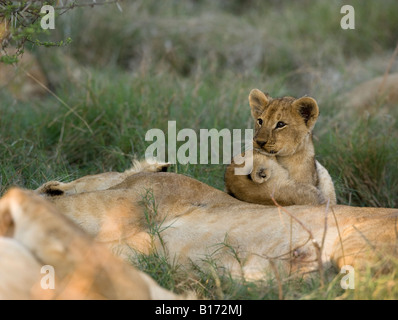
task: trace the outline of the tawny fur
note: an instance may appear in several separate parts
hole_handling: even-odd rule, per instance
[[[287,97],[274,99],[257,89],[253,89],[249,96],[249,101],[253,118],[255,122],[255,132],[253,140],[253,149],[246,160],[253,163],[247,175],[237,175],[235,169],[244,167],[244,164],[237,164],[235,160],[227,167],[225,175],[225,186],[228,193],[241,200],[253,203],[269,205],[274,205],[273,197],[281,205],[315,205],[325,203],[336,204],[336,197],[333,182],[328,172],[315,158],[314,146],[312,140],[312,131],[319,114],[319,110],[316,101],[308,96],[298,99]],[[283,123],[280,128],[277,124]]]
[[[364,263],[378,260],[383,250],[392,255],[396,255],[396,223],[398,215],[398,209],[368,208],[359,208],[339,205],[333,206],[333,210],[325,205],[313,206],[292,206],[287,209],[295,219],[278,207],[258,205],[240,201],[223,192],[187,176],[170,173],[154,173],[142,172],[130,176],[123,182],[107,190],[89,192],[66,196],[48,197],[60,211],[78,223],[87,231],[111,247],[117,247],[115,253],[126,256],[134,249],[148,253],[155,248],[160,252],[164,251],[172,260],[188,267],[193,263],[206,268],[206,259],[211,257],[221,269],[230,271],[233,275],[251,280],[262,278],[272,272],[269,261],[279,264],[281,272],[291,273],[296,272],[301,274],[318,268],[313,241],[309,241],[309,234],[302,225],[311,231],[315,240],[320,245],[324,236],[324,244],[321,258],[325,268],[333,263],[339,267],[347,263],[358,267]],[[112,218],[115,212],[123,212],[119,226],[106,238],[102,238],[102,229],[107,227],[105,222]],[[150,230],[145,218],[149,213],[156,225],[160,225],[162,241],[151,241]],[[147,205],[148,193],[156,205]],[[325,217],[327,217],[327,226],[325,230]]]
[[[74,224],[64,215],[60,214],[56,208],[43,198],[32,192],[19,189],[11,189],[0,201],[0,298],[5,299],[180,299],[180,297],[160,287],[147,275],[139,271],[119,258],[111,254],[105,246],[96,242],[81,229]],[[39,272],[44,265],[49,265],[53,267],[55,272],[55,289],[43,289],[39,283],[44,275]]]
[[[52,190],[53,192],[52,196],[67,194],[73,194],[98,190],[105,190],[123,181],[128,177],[138,172],[152,172],[167,171],[167,169],[170,165],[170,163],[164,163],[150,160],[151,161],[133,161],[133,167],[123,172],[109,172],[93,175],[85,176],[84,179],[78,179],[68,183],[65,183],[57,181],[50,181],[44,184],[35,191],[40,194],[45,194],[49,195]]]

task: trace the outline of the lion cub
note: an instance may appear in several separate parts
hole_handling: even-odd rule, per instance
[[[225,179],[226,191],[238,199],[249,202],[267,205],[274,205],[273,198],[281,205],[315,205],[325,203],[336,204],[336,197],[333,182],[328,172],[315,158],[314,146],[312,140],[312,131],[319,114],[319,109],[315,99],[308,97],[304,97],[297,99],[290,97],[283,97],[274,99],[257,89],[253,89],[248,97],[252,115],[255,121],[255,132],[253,140],[253,152],[248,152],[246,161],[252,161],[252,166],[246,175],[235,175],[235,168],[242,168],[244,164],[238,165],[234,161],[226,168]]]

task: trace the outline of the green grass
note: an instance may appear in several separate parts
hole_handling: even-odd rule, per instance
[[[177,129],[244,129],[252,126],[247,98],[251,89],[257,87],[277,96],[288,94],[293,96],[312,95],[319,103],[321,114],[315,129],[315,145],[318,158],[330,172],[335,183],[339,203],[359,206],[398,207],[398,126],[395,120],[397,106],[390,107],[389,116],[383,117],[374,112],[339,116],[342,108],[339,98],[356,84],[384,73],[397,41],[398,3],[392,0],[378,1],[260,1],[224,0],[168,1],[137,1],[130,5],[124,3],[124,14],[111,7],[74,10],[60,17],[52,37],[56,41],[71,35],[73,42],[69,47],[58,49],[33,48],[58,99],[50,95],[39,100],[15,101],[5,88],[0,90],[0,196],[13,185],[33,189],[50,180],[68,181],[87,174],[128,168],[134,158],[142,158],[149,143],[144,138],[148,129],[157,128],[167,131],[167,120],[177,120]],[[191,290],[208,299],[277,299],[280,294],[276,280],[253,283],[231,277],[217,268],[217,261],[208,258],[206,271],[196,266],[185,271],[171,259],[155,252],[154,255],[137,257],[138,267],[147,272],[162,285],[177,292]],[[328,299],[397,298],[395,272],[375,277],[371,271],[358,278],[357,290],[343,292],[339,285],[340,276],[331,271],[330,282],[322,289],[316,276],[310,282],[299,279],[283,280],[282,289],[284,299]],[[171,166],[171,171],[186,174],[222,190],[224,165],[177,165]],[[340,7],[347,2],[355,6],[357,30],[344,31],[340,29]],[[395,62],[390,72],[398,70]]]

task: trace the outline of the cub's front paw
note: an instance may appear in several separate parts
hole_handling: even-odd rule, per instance
[[[252,171],[251,176],[252,180],[256,183],[260,184],[265,182],[269,179],[271,175],[271,171],[269,168],[259,167]]]

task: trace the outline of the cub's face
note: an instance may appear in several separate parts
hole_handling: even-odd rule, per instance
[[[249,101],[253,118],[255,122],[255,129],[253,141],[253,145],[256,150],[267,155],[289,156],[295,153],[297,149],[305,139],[311,133],[319,114],[319,110],[316,102],[313,98],[307,97],[296,99],[292,97],[286,97],[274,99],[257,89],[253,89],[249,96]]]

